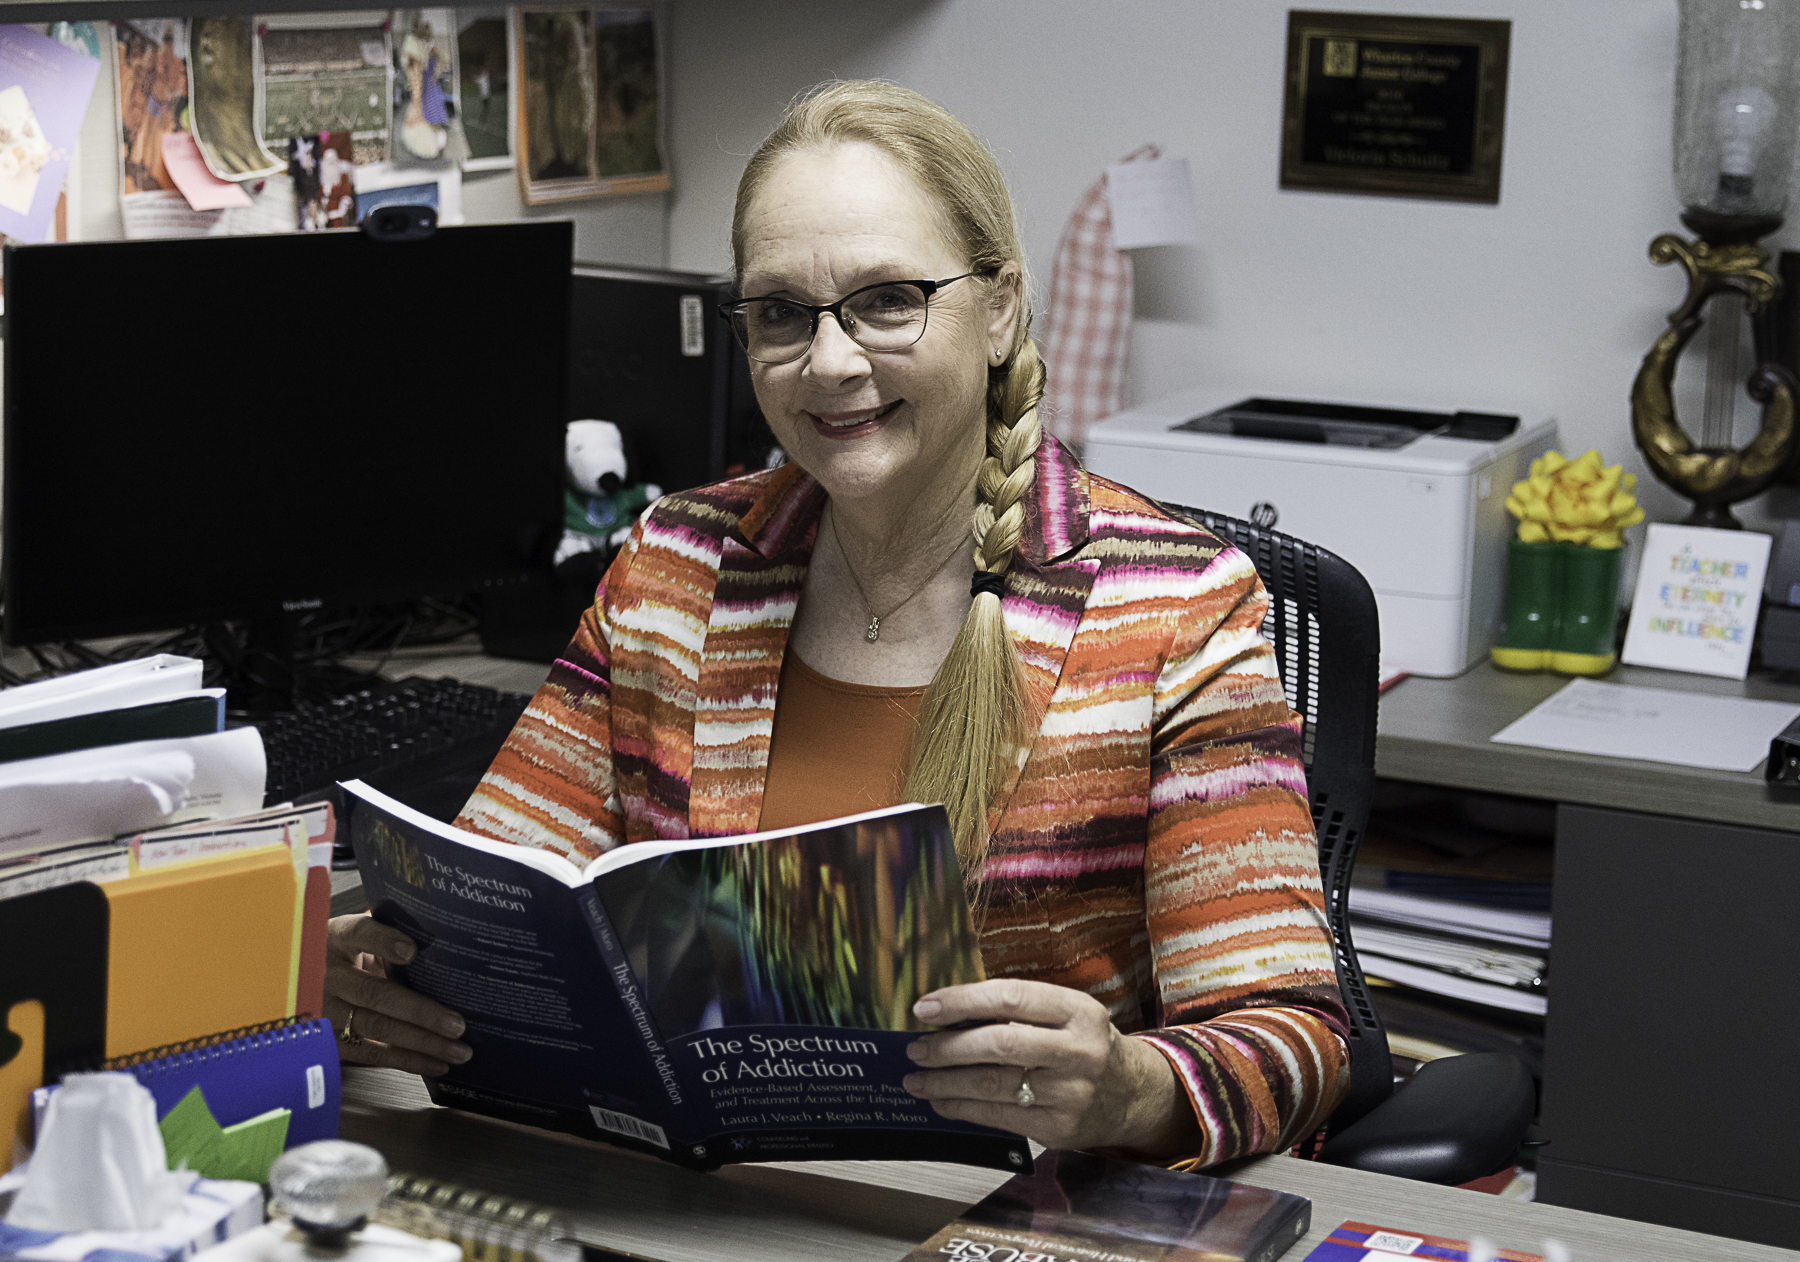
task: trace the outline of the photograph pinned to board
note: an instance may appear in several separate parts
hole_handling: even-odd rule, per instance
[[[355,212],[358,223],[373,211],[383,206],[400,205],[430,206],[437,210],[439,225],[456,226],[463,222],[461,198],[461,170],[455,167],[425,168],[416,167],[408,168],[382,164],[377,166],[358,166],[354,172]]]
[[[349,131],[295,137],[289,140],[289,176],[295,189],[297,228],[302,232],[354,226],[359,220],[354,182],[353,140]]]
[[[326,13],[264,16],[258,42],[263,96],[262,138],[271,149],[286,154],[292,139],[342,132],[350,135],[356,165],[384,162],[389,156],[393,90],[390,34],[385,12],[362,14]]]
[[[671,185],[661,127],[659,59],[655,12],[652,8],[602,6],[595,11],[597,80],[596,135],[596,172],[606,184],[602,191],[613,195],[666,191]]]
[[[173,186],[162,159],[162,136],[187,130],[185,119],[189,97],[187,66],[187,32],[185,19],[146,19],[118,23],[115,29],[116,98],[120,122],[121,156],[121,186],[123,195],[171,190]]]
[[[78,144],[71,147],[69,164],[64,177],[63,188],[43,236],[37,240],[45,242],[79,240],[81,217],[81,162]],[[103,58],[100,30],[92,21],[47,23],[43,25],[41,32],[70,49],[100,62]],[[26,238],[0,231],[0,243],[29,243]],[[35,32],[41,29],[34,24],[30,29]]]
[[[96,60],[26,26],[0,26],[0,232],[27,241],[44,241],[54,230],[56,212],[86,109],[101,66]]]
[[[114,69],[120,167],[120,203],[123,233],[129,239],[207,235],[217,229],[222,211],[194,211],[176,187],[164,160],[163,137],[189,132],[188,28],[185,18],[124,20],[114,24]]]
[[[505,7],[459,8],[454,11],[458,25],[457,50],[460,90],[458,116],[469,153],[463,162],[463,169],[469,172],[513,168],[515,161],[512,146],[516,97],[512,90],[512,69],[516,56],[511,43],[511,28]]]
[[[521,198],[530,205],[598,196],[603,190],[596,168],[596,74],[594,9],[588,8],[547,8],[524,6],[512,8],[517,56],[515,80],[520,97],[513,140]]]
[[[251,18],[232,16],[193,17],[190,31],[191,129],[208,168],[221,179],[239,182],[284,172],[286,163],[264,145],[257,125],[263,85],[256,71],[256,37]]]
[[[397,162],[461,162],[468,151],[459,120],[456,12],[446,8],[393,10],[392,38],[394,71],[395,124],[391,158]]]

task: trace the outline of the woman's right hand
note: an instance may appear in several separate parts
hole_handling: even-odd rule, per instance
[[[466,1026],[461,1016],[386,977],[387,964],[409,964],[417,952],[409,936],[364,914],[334,917],[329,921],[324,1011],[338,1036],[341,1061],[391,1067],[428,1076],[446,1074],[450,1065],[469,1061],[473,1051],[458,1039]]]

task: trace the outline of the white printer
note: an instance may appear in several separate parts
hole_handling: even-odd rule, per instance
[[[1526,475],[1530,461],[1557,443],[1557,422],[1469,412],[1441,413],[1252,397],[1201,387],[1116,414],[1088,430],[1084,459],[1090,470],[1164,502],[1250,519],[1327,548],[1357,567],[1373,587],[1380,607],[1383,670],[1438,676],[1457,675],[1484,656],[1498,633],[1505,590],[1506,543],[1515,526],[1503,505],[1512,483]]]

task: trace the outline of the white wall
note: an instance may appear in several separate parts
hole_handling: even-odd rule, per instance
[[[671,138],[676,181],[668,224],[671,267],[725,268],[731,195],[742,164],[792,94],[827,77],[887,76],[936,98],[987,140],[1009,172],[1042,293],[1064,221],[1103,167],[1148,140],[1192,162],[1203,244],[1139,252],[1131,390],[1141,400],[1192,383],[1350,401],[1556,415],[1568,451],[1596,447],[1635,471],[1652,520],[1676,520],[1688,506],[1649,476],[1630,439],[1627,394],[1639,361],[1684,293],[1683,275],[1648,263],[1645,247],[1659,231],[1681,231],[1669,167],[1676,0],[1382,0],[1370,10],[1509,19],[1513,22],[1501,200],[1497,206],[1280,191],[1278,169],[1287,4],[1268,0],[918,0],[898,2],[679,0],[671,6]],[[1683,362],[1684,416],[1697,434],[1703,361],[1698,345]],[[1747,442],[1755,419],[1747,400],[1740,409],[1738,443]],[[1762,499],[1738,510],[1747,521],[1767,521]],[[1792,227],[1769,243],[1792,248],[1800,239]]]

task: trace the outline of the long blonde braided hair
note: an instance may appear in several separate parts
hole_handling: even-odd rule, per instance
[[[991,279],[1009,262],[1019,268],[1020,316],[1002,364],[988,369],[986,456],[978,475],[973,527],[974,569],[999,576],[1007,572],[1019,544],[1041,436],[1038,410],[1046,374],[1030,334],[1029,283],[1006,184],[996,161],[978,138],[948,112],[916,92],[882,81],[843,81],[823,85],[794,100],[782,121],[751,157],[739,185],[731,234],[738,273],[744,264],[744,227],[751,204],[782,156],[854,141],[871,144],[899,164],[942,209],[950,238],[964,252],[969,268]],[[978,896],[988,840],[987,815],[1011,768],[1023,757],[1037,725],[1019,659],[1005,625],[1000,597],[991,590],[975,595],[969,613],[928,691],[921,712],[906,789],[908,799],[945,803],[968,888]],[[991,301],[995,280],[983,279]]]

